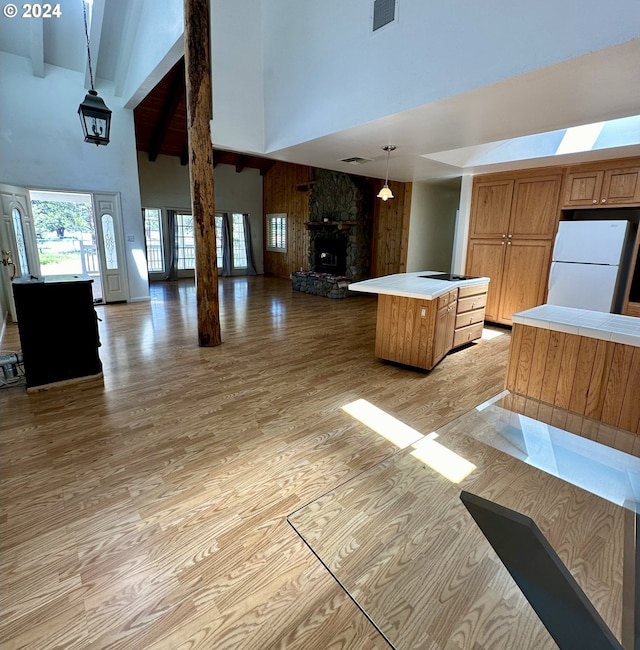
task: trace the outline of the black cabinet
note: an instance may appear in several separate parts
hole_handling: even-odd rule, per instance
[[[99,341],[96,312],[94,308],[91,278],[83,275],[65,275],[40,278],[18,278],[12,283],[27,385],[27,389],[57,382],[73,380],[84,377],[101,376],[102,366],[98,353]]]

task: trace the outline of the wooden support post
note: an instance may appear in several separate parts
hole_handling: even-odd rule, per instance
[[[186,93],[189,152],[189,162],[192,208],[194,222],[197,311],[199,346],[210,347],[221,344],[219,312],[218,277],[216,252],[213,156],[213,150],[210,135],[210,122],[212,118],[212,91],[210,57],[210,37],[209,2],[205,0],[184,0]]]

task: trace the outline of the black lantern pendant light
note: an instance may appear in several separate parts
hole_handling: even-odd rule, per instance
[[[83,101],[80,105],[78,110],[85,138],[85,142],[94,143],[97,145],[106,145],[109,143],[111,116],[111,112],[95,90],[91,62],[89,39],[87,23],[85,0],[83,0],[84,23],[87,46],[88,64],[91,84],[91,88]]]

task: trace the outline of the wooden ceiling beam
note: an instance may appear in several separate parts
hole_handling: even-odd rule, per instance
[[[177,67],[175,76],[171,84],[167,100],[162,109],[159,120],[155,126],[150,141],[149,146],[148,157],[150,161],[154,162],[161,151],[161,149],[179,105],[185,94],[185,75],[184,64]]]
[[[235,165],[235,169],[236,173],[241,173],[245,167],[246,167],[248,158],[244,155],[239,155],[237,158]]]

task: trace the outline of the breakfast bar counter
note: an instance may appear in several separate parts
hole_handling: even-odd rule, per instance
[[[489,278],[457,276],[431,271],[396,274],[349,284],[349,290],[378,294],[375,354],[380,358],[427,370],[433,368],[451,349],[468,343],[481,337],[483,325]]]
[[[552,305],[542,305],[514,315],[511,345],[505,387],[510,391],[536,399],[635,433],[640,433],[640,319],[634,317]]]

